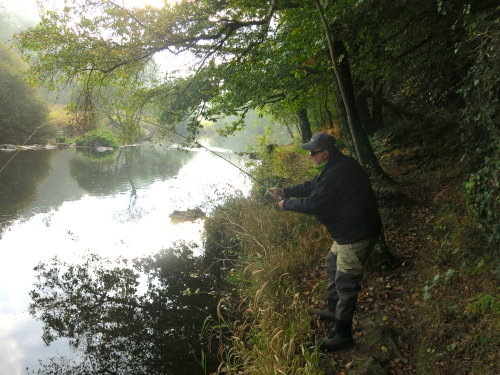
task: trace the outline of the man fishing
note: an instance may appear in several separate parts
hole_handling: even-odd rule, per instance
[[[329,278],[327,290],[327,303],[325,309],[313,309],[310,314],[317,314],[321,319],[335,321],[335,329],[331,334],[317,342],[323,349],[338,350],[353,346],[352,325],[361,280],[364,275],[367,259],[377,240],[382,227],[376,197],[366,173],[359,163],[351,157],[344,155],[336,146],[336,139],[327,133],[316,132],[310,141],[300,146],[310,152],[309,157],[319,174],[311,180],[299,185],[283,188],[268,188],[269,194],[277,198],[284,198],[276,204],[281,209],[315,216],[327,229],[333,240],[333,244],[325,260],[325,268]],[[292,197],[299,199],[288,199]]]

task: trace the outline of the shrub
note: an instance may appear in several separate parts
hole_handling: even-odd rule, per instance
[[[500,242],[500,155],[495,154],[491,157],[486,157],[482,168],[475,173],[471,174],[469,180],[464,184],[467,195],[467,204],[468,208],[478,219],[487,234],[489,242]]]
[[[79,146],[95,147],[97,145],[107,147],[111,147],[115,148],[119,146],[116,136],[110,131],[106,129],[99,129],[95,130],[92,130],[79,137],[74,142]]]

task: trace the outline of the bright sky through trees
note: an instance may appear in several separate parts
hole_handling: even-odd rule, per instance
[[[37,0],[0,0],[0,4],[3,4],[9,11],[13,11],[29,19],[38,19],[38,13]],[[160,7],[164,4],[165,0],[118,0],[115,2],[119,4],[124,4],[131,7],[140,7],[147,4],[156,7]],[[45,4],[51,7],[58,4],[63,4],[65,0],[40,0]],[[170,0],[166,0],[168,2],[173,2]]]
[[[3,5],[8,12],[12,12],[24,19],[37,21],[39,19],[38,14],[39,9],[38,8],[37,3],[42,3],[46,9],[52,9],[64,5],[65,0],[0,0],[0,6]],[[180,71],[180,74],[184,75],[188,74],[186,66],[186,62],[190,61],[191,57],[187,54],[183,54],[182,56],[175,57],[167,52],[159,54],[155,59],[160,68],[161,71]],[[115,3],[129,7],[141,7],[145,5],[148,5],[156,7],[162,7],[165,2],[169,3],[173,3],[177,0],[110,0]],[[71,2],[71,0],[66,0],[67,2]]]

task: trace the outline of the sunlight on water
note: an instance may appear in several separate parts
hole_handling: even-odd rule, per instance
[[[37,359],[53,356],[59,350],[66,350],[62,339],[46,349],[41,340],[41,325],[30,317],[26,311],[30,301],[28,293],[34,281],[34,267],[41,261],[48,261],[55,256],[66,261],[75,262],[88,250],[113,259],[118,256],[131,258],[158,251],[171,245],[178,240],[194,241],[201,247],[202,220],[172,224],[169,217],[173,211],[191,209],[203,204],[205,211],[210,209],[211,204],[219,199],[222,192],[235,192],[233,184],[245,194],[250,190],[250,184],[247,178],[235,167],[206,151],[193,151],[186,163],[179,168],[177,173],[167,178],[160,175],[148,180],[143,177],[131,178],[132,184],[125,181],[116,185],[121,187],[111,194],[101,195],[90,193],[76,184],[74,178],[69,178],[69,168],[64,160],[51,159],[50,174],[56,174],[65,168],[55,185],[50,177],[45,177],[37,186],[35,196],[17,218],[4,227],[0,242],[2,261],[0,265],[0,374],[21,374],[26,367],[36,368]],[[56,196],[60,187],[69,197],[59,204],[47,205],[51,198],[43,198],[44,191]],[[225,153],[225,158],[235,154]]]

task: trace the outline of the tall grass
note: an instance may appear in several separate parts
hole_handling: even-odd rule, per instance
[[[218,315],[219,322],[214,324],[214,333],[220,338],[219,353],[221,364],[217,373],[227,374],[322,374],[319,364],[320,354],[314,343],[308,311],[308,300],[299,292],[297,276],[304,270],[317,266],[329,243],[326,233],[314,219],[288,212],[276,212],[271,204],[262,198],[259,191],[253,196],[231,200],[215,210],[205,223],[206,249],[213,253],[219,253],[224,258],[226,278],[234,283],[238,291],[236,298],[226,299],[219,304]],[[289,175],[283,178],[293,180]]]

